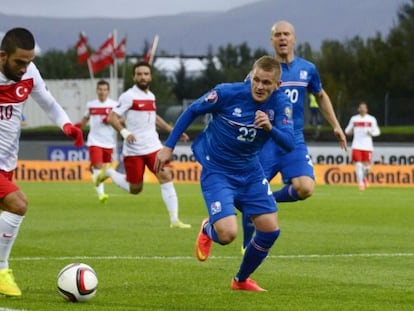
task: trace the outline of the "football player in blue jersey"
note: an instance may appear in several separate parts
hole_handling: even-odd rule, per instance
[[[306,106],[306,99],[309,93],[314,94],[323,115],[330,125],[342,149],[347,150],[346,137],[335,115],[330,98],[322,87],[319,74],[314,64],[294,54],[294,47],[296,38],[294,26],[286,21],[280,21],[275,23],[271,29],[271,42],[275,52],[275,57],[282,65],[282,82],[279,89],[287,94],[292,104],[295,141],[295,147],[293,151],[287,151],[270,139],[263,148],[259,156],[265,175],[269,181],[280,172],[282,176],[282,180],[285,185],[282,189],[275,191],[273,195],[277,202],[292,202],[305,199],[311,196],[314,190],[315,182],[313,165],[308,152],[304,137],[304,110]],[[242,253],[251,239],[255,229],[247,214],[243,214],[243,225],[244,235]]]
[[[201,186],[209,217],[203,220],[195,247],[195,253],[198,261],[204,261],[208,258],[213,241],[222,245],[231,243],[237,236],[237,220],[234,205],[243,213],[250,216],[256,228],[255,236],[248,245],[238,272],[232,280],[230,287],[234,290],[265,291],[257,283],[249,278],[267,256],[270,249],[278,237],[280,232],[278,221],[277,207],[257,154],[269,138],[287,150],[292,150],[294,146],[294,139],[292,117],[292,105],[283,91],[279,91],[281,68],[279,62],[270,56],[263,56],[256,61],[252,69],[251,79],[245,82],[221,84],[192,103],[179,118],[163,147],[157,154],[156,171],[160,171],[165,163],[171,158],[173,149],[180,136],[196,117],[208,113],[212,113],[212,118],[206,128],[193,143],[192,149],[197,160],[203,167],[200,179]]]

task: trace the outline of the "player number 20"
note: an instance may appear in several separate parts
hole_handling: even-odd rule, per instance
[[[299,91],[296,89],[286,89],[285,92],[286,94],[289,98],[292,104],[296,103],[298,101],[299,95]]]
[[[258,131],[254,128],[240,127],[242,128],[239,128],[240,135],[238,136],[237,137],[238,140],[245,142],[253,142],[256,136],[257,132]]]

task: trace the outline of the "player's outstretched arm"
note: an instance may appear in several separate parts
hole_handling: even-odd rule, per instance
[[[337,139],[339,143],[341,148],[346,151],[347,149],[347,140],[345,135],[337,119],[330,99],[327,93],[323,89],[316,97],[322,113],[325,118],[331,126],[333,128],[334,134]]]

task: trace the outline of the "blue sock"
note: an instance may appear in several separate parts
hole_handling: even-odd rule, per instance
[[[257,268],[268,255],[269,250],[277,239],[280,233],[280,229],[272,232],[264,232],[256,230],[256,234],[247,248],[238,272],[235,279],[242,282],[246,280]]]
[[[250,217],[246,214],[242,214],[242,218],[243,236],[243,248],[247,248],[248,245],[252,238],[255,231],[255,228],[253,223]]]
[[[204,227],[203,229],[204,233],[208,235],[213,241],[222,245],[223,245],[220,241],[216,232],[213,226],[210,222],[207,222]]]
[[[294,202],[300,200],[302,200],[301,199],[295,189],[292,185],[287,185],[281,189],[272,193],[277,203],[278,202]]]

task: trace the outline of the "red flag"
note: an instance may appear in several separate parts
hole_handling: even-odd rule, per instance
[[[152,64],[153,60],[154,60],[155,52],[156,51],[159,39],[159,37],[160,36],[156,35],[153,42],[149,48],[147,53],[144,55],[143,60],[148,63],[151,64]]]
[[[88,46],[87,43],[87,39],[84,33],[80,33],[80,36],[78,41],[76,45],[77,56],[77,60],[79,64],[82,64],[86,62],[89,56]]]
[[[94,74],[100,71],[109,65],[110,65],[114,63],[114,36],[111,34],[107,40],[103,43],[97,51],[88,58],[88,62],[91,70]]]
[[[117,59],[122,59],[126,57],[126,48],[127,40],[125,36],[119,43],[115,50],[115,55]]]

